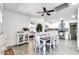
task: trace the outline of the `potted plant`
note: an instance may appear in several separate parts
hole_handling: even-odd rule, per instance
[[[38,32],[42,32],[42,27],[43,29],[42,24],[37,24],[36,31]]]

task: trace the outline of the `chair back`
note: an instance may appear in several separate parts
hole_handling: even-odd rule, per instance
[[[36,47],[38,45],[40,45],[40,36],[37,32],[35,35],[35,43]]]
[[[49,35],[51,36],[50,40],[50,44],[51,42],[52,44],[55,39],[54,38],[54,34]]]
[[[59,40],[58,31],[54,30],[53,32],[54,40],[57,41]]]

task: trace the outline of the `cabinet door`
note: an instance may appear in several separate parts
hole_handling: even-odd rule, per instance
[[[23,41],[23,36],[25,36],[21,33],[19,33],[18,36],[18,43],[22,43]]]
[[[29,38],[27,33],[26,35],[25,33],[25,41],[28,41],[28,37]]]

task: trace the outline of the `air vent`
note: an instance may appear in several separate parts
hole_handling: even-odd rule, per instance
[[[69,7],[69,4],[67,3],[65,3],[56,7],[55,8],[56,11],[62,10],[63,9]]]

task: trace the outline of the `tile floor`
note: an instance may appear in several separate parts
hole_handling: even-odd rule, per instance
[[[79,51],[77,50],[77,43],[76,40],[60,40],[56,48],[54,49],[52,48],[52,51],[50,53],[49,48],[47,47],[46,55],[79,55]],[[33,41],[31,38],[30,41],[28,44],[24,44],[19,46],[14,46],[12,47],[14,51],[15,55],[39,55],[38,51],[36,53],[34,52]],[[41,55],[44,55],[42,54],[43,53],[43,51],[41,51]],[[38,49],[37,50],[38,50]]]

